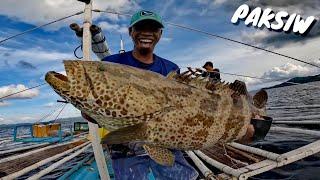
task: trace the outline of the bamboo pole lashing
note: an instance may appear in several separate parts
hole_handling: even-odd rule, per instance
[[[208,168],[205,165],[192,151],[186,151],[187,154],[199,169],[203,175],[207,179],[213,179],[211,180],[216,179],[212,176],[214,176],[213,172]]]
[[[223,172],[227,173],[228,174],[232,174],[230,175],[237,176],[241,174],[241,172],[237,169],[235,169],[213,159],[209,157],[200,151],[198,150],[193,151],[202,159],[204,160],[211,165],[215,167]]]
[[[238,149],[254,154],[276,161],[280,155],[272,152],[267,151],[257,148],[252,147],[237,143],[233,142],[231,143],[229,143],[229,145],[237,149]]]
[[[250,160],[251,160],[256,163],[257,162],[261,161],[260,160],[253,156],[247,153],[240,150],[229,145],[224,146],[229,150],[230,150],[247,158]]]

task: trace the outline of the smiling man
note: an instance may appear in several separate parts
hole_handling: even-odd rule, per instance
[[[161,74],[165,76],[172,71],[178,70],[178,66],[174,63],[158,56],[153,53],[156,45],[160,39],[162,34],[162,28],[164,28],[162,21],[160,16],[152,12],[148,11],[139,11],[132,16],[131,21],[129,28],[129,34],[131,37],[134,44],[134,49],[125,53],[117,54],[105,57],[102,61],[105,61],[117,63],[124,64],[156,72]]]
[[[103,61],[118,63],[132,66],[155,72],[165,76],[172,71],[178,71],[178,66],[174,63],[158,56],[153,53],[156,45],[160,39],[162,34],[162,29],[164,28],[161,17],[154,12],[146,11],[139,11],[132,16],[129,28],[129,34],[131,37],[134,44],[134,50],[105,57]],[[146,155],[141,145],[137,143],[129,143],[131,144],[116,145],[111,147],[111,152],[113,168],[114,170],[116,179],[139,179],[139,180],[152,178],[153,175],[155,179],[196,179],[198,175],[197,171],[191,166],[187,162],[184,158],[182,152],[178,151],[172,151],[175,155],[175,162],[172,167],[159,165]],[[86,118],[90,120],[90,117],[83,116]]]

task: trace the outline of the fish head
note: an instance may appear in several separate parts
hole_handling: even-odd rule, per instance
[[[69,97],[70,91],[70,87],[69,82],[67,76],[64,75],[53,71],[50,71],[46,73],[45,78],[46,82],[53,88],[55,92],[65,99],[68,97]]]
[[[81,61],[69,60],[64,62],[65,69],[67,76],[54,72],[48,72],[46,76],[46,80],[57,93],[67,101],[74,105],[78,109],[95,119],[107,117],[112,118],[141,117],[145,114],[150,114],[160,109],[159,105],[154,105],[155,98],[152,98],[155,93],[150,86],[150,84],[152,77],[159,78],[161,75],[132,67],[113,63],[109,63],[98,61]],[[138,108],[145,106],[149,108]]]

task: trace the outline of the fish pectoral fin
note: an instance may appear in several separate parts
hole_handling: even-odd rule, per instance
[[[263,89],[262,89],[254,95],[253,100],[254,104],[257,108],[261,108],[265,107],[268,99],[268,95],[266,91]]]
[[[146,133],[146,123],[141,123],[134,125],[125,127],[114,131],[112,131],[105,136],[102,140],[101,143],[108,144],[119,144],[126,143],[134,141],[144,141],[147,137],[145,131]]]
[[[175,159],[175,157],[173,153],[168,149],[157,146],[149,145],[143,145],[143,147],[146,151],[152,160],[153,160],[157,163],[164,166],[173,166]]]

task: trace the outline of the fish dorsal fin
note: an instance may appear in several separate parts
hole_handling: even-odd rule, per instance
[[[140,123],[135,125],[126,127],[113,131],[112,131],[105,136],[102,140],[102,143],[107,144],[119,144],[126,143],[134,141],[144,141],[147,137],[145,131],[146,133],[146,123]]]
[[[172,80],[176,78],[177,74],[177,72],[176,71],[172,71],[165,77],[168,79],[172,79]]]
[[[263,89],[262,89],[254,95],[253,100],[254,104],[257,108],[261,108],[265,107],[268,99],[268,95],[266,91]]]
[[[168,77],[172,77],[175,80],[181,83],[187,84],[194,87],[205,90],[209,90],[214,91],[217,89],[229,88],[229,83],[217,81],[212,80],[209,76],[203,77],[201,73],[193,71],[191,68],[186,71],[180,74],[174,73],[168,75]]]
[[[237,80],[234,81],[234,82],[229,85],[229,88],[233,90],[241,95],[247,95],[248,91],[247,92],[246,84],[244,82]]]
[[[157,146],[148,145],[144,144],[143,147],[146,151],[150,157],[152,159],[157,163],[164,166],[173,166],[175,159],[175,157],[173,153],[169,150],[168,149]]]

